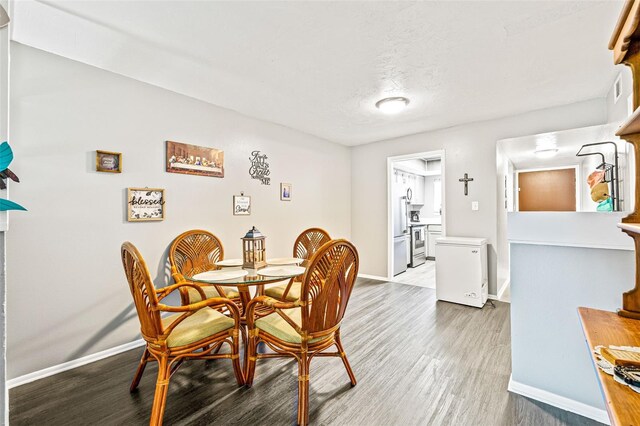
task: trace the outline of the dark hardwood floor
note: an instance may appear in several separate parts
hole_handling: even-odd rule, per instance
[[[510,372],[510,333],[508,304],[496,302],[496,308],[487,307],[479,309],[435,301],[435,290],[405,285],[360,279],[355,288],[342,328],[343,342],[359,383],[351,389],[347,375],[339,358],[321,358],[313,360],[311,369],[310,420],[311,424],[328,425],[596,425],[600,423],[510,393],[506,390]],[[12,425],[143,425],[148,423],[153,398],[156,368],[153,364],[148,367],[137,392],[130,394],[128,388],[142,349],[137,349],[10,390],[10,421]],[[240,424],[263,425],[288,425],[296,422],[297,368],[293,360],[270,359],[259,361],[252,389],[237,388],[229,360],[187,362],[172,378],[165,415],[165,424],[179,425]]]

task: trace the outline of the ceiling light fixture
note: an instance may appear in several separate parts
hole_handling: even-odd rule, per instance
[[[386,114],[395,114],[400,112],[406,108],[409,103],[409,99],[404,97],[390,97],[379,100],[375,105],[380,111]]]
[[[549,158],[553,157],[558,153],[559,149],[557,148],[551,148],[547,149],[538,149],[534,151],[534,154],[540,158]]]

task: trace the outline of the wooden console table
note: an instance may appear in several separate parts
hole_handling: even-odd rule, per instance
[[[628,387],[614,381],[613,377],[605,373],[596,366],[592,348],[599,345],[640,346],[640,321],[620,316],[613,312],[606,311],[589,308],[581,307],[578,309],[584,333],[588,344],[591,357],[595,367],[602,392],[604,396],[606,408],[612,425],[628,426],[633,425],[640,426],[640,393],[636,393]]]

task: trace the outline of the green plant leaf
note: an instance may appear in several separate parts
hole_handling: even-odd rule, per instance
[[[0,170],[6,170],[14,158],[12,150],[9,144],[5,140],[0,146]]]
[[[27,209],[20,205],[12,201],[5,199],[0,198],[0,211],[19,210],[21,210],[26,211]]]

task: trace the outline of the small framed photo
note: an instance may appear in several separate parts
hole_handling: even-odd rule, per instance
[[[164,189],[152,188],[128,188],[127,193],[127,219],[129,222],[142,221],[162,221],[165,217],[165,211],[164,206],[165,204]]]
[[[117,152],[112,152],[97,150],[96,153],[96,171],[100,172],[121,173],[122,169],[122,154]]]
[[[288,183],[281,183],[280,186],[280,197],[281,201],[291,201],[291,198],[292,184]]]
[[[251,215],[251,197],[242,195],[238,196],[233,195],[233,215]]]

